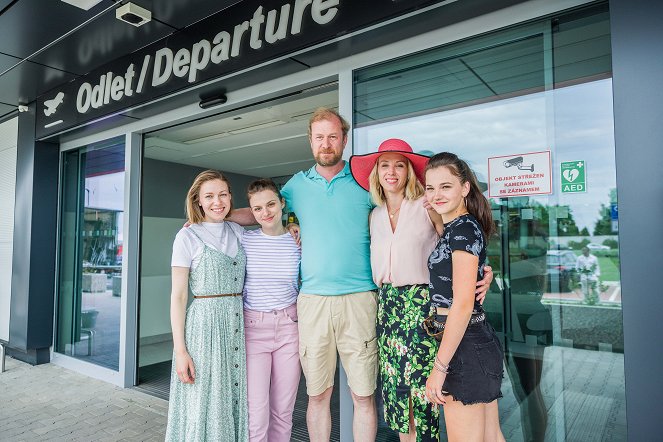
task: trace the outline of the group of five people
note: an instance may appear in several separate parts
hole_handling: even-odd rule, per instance
[[[502,351],[496,334],[487,321],[481,304],[493,276],[486,259],[486,247],[493,228],[490,207],[467,164],[450,152],[428,157],[416,154],[404,140],[385,140],[374,154],[352,156],[350,163],[341,160],[350,126],[335,110],[323,108],[315,112],[309,121],[309,138],[316,165],[293,176],[281,190],[270,180],[256,180],[248,188],[249,208],[232,210],[230,183],[220,172],[206,171],[197,176],[187,196],[188,226],[178,232],[173,247],[171,309],[174,357],[166,440],[290,441],[293,410],[301,371],[305,374],[308,397],[307,424],[311,441],[329,440],[331,432],[330,404],[338,355],[346,372],[354,406],[353,433],[355,441],[376,440],[377,419],[374,395],[379,370],[387,424],[404,440],[439,441],[439,406],[444,406],[447,432],[451,440],[504,440],[499,425],[497,406],[502,376]],[[291,236],[280,222],[285,204],[299,216],[302,248],[297,228]],[[188,286],[195,298],[187,310]],[[241,227],[258,223],[260,230],[245,230]]]

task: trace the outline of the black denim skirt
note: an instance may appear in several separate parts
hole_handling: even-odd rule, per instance
[[[503,376],[503,350],[494,329],[487,321],[468,326],[468,327],[454,355],[449,364],[449,372],[446,377],[443,389],[465,405],[480,403],[489,403],[502,396],[501,391],[501,384]]]

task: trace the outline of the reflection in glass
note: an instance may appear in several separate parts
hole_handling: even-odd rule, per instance
[[[504,341],[506,370],[499,405],[502,428],[507,441],[579,440],[586,441],[626,440],[622,314],[618,248],[617,205],[610,63],[609,26],[606,8],[601,6],[458,43],[361,70],[355,74],[355,107],[354,154],[371,152],[386,138],[403,138],[418,152],[428,154],[449,150],[468,160],[488,196],[488,158],[550,151],[551,161],[544,172],[552,177],[552,193],[490,199],[499,233],[489,242],[488,255],[496,277],[485,302],[489,319]],[[587,184],[578,192],[563,192],[561,162],[582,164]],[[391,86],[394,81],[418,86],[412,102],[403,108],[401,90]],[[452,83],[444,81],[444,66],[450,69],[452,60],[463,60]],[[432,98],[442,89],[444,97],[468,97],[451,103]],[[510,92],[489,94],[489,89],[508,83]],[[397,437],[381,425],[381,440]],[[473,84],[479,78],[486,82],[481,89]],[[440,69],[425,69],[436,64]]]
[[[57,325],[55,351],[115,370],[119,368],[120,301],[122,282],[122,265],[124,189],[124,159],[125,153],[124,136],[63,153],[63,165],[61,199],[61,222]]]

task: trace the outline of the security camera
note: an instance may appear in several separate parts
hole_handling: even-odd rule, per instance
[[[132,25],[138,27],[150,21],[151,19],[151,11],[143,8],[133,3],[130,2],[116,9],[116,18]]]

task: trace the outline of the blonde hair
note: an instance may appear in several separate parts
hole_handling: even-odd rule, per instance
[[[423,186],[418,180],[411,163],[408,159],[406,162],[408,171],[405,188],[405,198],[409,200],[415,200],[424,195],[424,190]],[[374,203],[378,206],[382,206],[386,201],[386,197],[383,189],[379,181],[378,167],[379,159],[378,157],[369,176],[369,192]]]
[[[216,170],[206,170],[197,175],[186,196],[185,206],[187,217],[187,221],[192,224],[197,224],[202,222],[205,217],[204,211],[200,205],[199,195],[201,186],[208,181],[219,180],[227,184],[229,193],[231,194],[231,188],[230,183],[226,177],[220,172]],[[232,209],[232,199],[231,201],[229,214]]]
[[[336,119],[341,123],[342,132],[344,137],[346,137],[349,131],[350,127],[349,123],[334,109],[323,107],[319,107],[313,114],[309,120],[308,132],[309,140],[312,135],[312,124],[319,121],[332,121]]]

